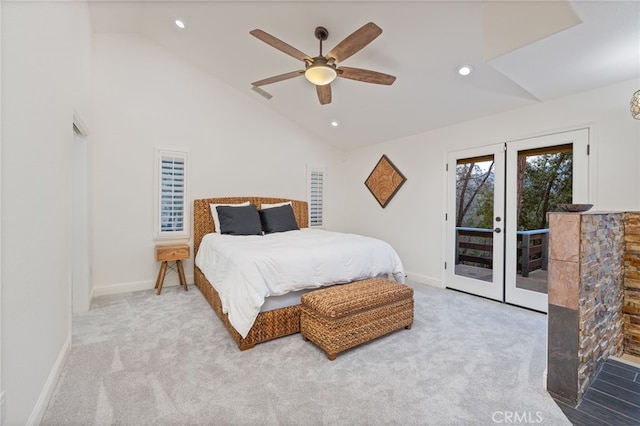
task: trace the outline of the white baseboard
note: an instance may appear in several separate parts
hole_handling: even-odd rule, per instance
[[[91,310],[92,305],[95,295],[95,288],[92,286],[90,290],[89,299],[89,310]]]
[[[155,280],[153,281],[143,281],[124,283],[114,284],[106,286],[93,287],[92,298],[95,297],[114,294],[127,293],[136,291],[149,290],[155,288]],[[171,287],[179,285],[179,281],[176,276],[175,280],[166,278],[163,284],[163,288]],[[194,282],[194,277],[187,275],[185,277],[188,285]]]
[[[4,424],[6,415],[5,400],[5,392],[3,391],[1,392],[0,393],[0,425]]]
[[[47,379],[47,380],[30,416],[26,423],[28,425],[38,425],[41,421],[60,376],[71,347],[71,330],[69,330],[69,334]]]
[[[406,272],[407,279],[411,280],[411,281],[439,288],[444,288],[442,281],[439,279],[415,273],[410,272]]]

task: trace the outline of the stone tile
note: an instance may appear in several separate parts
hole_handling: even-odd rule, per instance
[[[548,284],[548,303],[571,309],[578,309],[580,286],[579,264],[575,262],[557,260],[553,259],[549,261]]]
[[[549,259],[578,262],[579,258],[580,240],[580,223],[581,215],[576,213],[549,213],[549,226],[550,230],[549,243]]]

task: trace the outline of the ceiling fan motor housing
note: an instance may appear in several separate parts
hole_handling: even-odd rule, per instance
[[[320,26],[315,28],[314,34],[317,39],[321,41],[323,41],[327,40],[329,34],[327,29],[323,27]]]

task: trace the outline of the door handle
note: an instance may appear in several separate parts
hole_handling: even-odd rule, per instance
[[[494,231],[495,233],[499,233],[501,232],[501,228],[495,228]]]

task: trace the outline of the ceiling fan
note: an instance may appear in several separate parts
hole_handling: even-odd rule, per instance
[[[250,34],[273,47],[305,63],[305,69],[291,72],[263,79],[252,83],[254,88],[304,75],[310,82],[316,85],[316,90],[320,104],[325,105],[331,103],[332,95],[330,84],[336,77],[340,77],[363,82],[386,85],[391,85],[397,77],[391,75],[364,69],[338,66],[338,64],[355,54],[367,45],[382,33],[382,29],[370,21],[337,44],[330,52],[323,56],[322,49],[322,42],[328,38],[328,30],[323,27],[316,27],[314,34],[320,43],[320,56],[312,57],[269,34],[259,29],[251,30]]]

